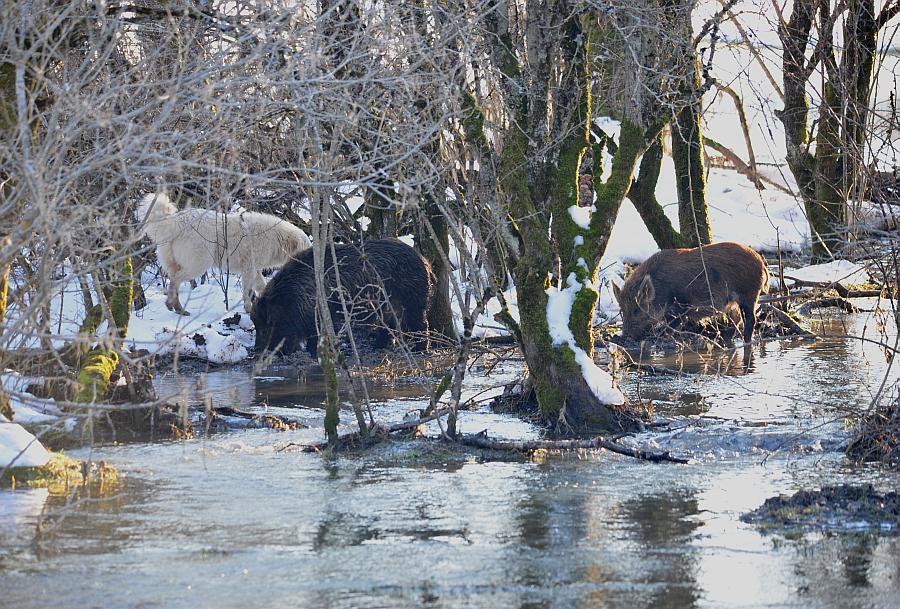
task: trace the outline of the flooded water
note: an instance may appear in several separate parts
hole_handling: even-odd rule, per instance
[[[477,451],[464,455],[423,441],[402,441],[334,459],[293,451],[288,444],[321,440],[322,394],[313,378],[299,384],[293,369],[271,370],[256,379],[245,369],[209,373],[200,385],[214,390],[214,400],[298,417],[311,427],[287,432],[250,428],[187,441],[97,447],[77,454],[114,463],[125,475],[115,495],[70,504],[43,491],[0,492],[0,607],[117,608],[425,607],[558,608],[581,607],[836,607],[898,607],[900,596],[900,538],[865,534],[808,534],[798,539],[764,535],[738,518],[771,496],[828,484],[869,482],[882,490],[900,488],[900,475],[845,462],[839,449],[846,440],[842,412],[867,405],[888,368],[877,346],[835,336],[815,343],[784,341],[757,347],[751,372],[725,365],[720,375],[628,376],[626,392],[655,400],[657,413],[672,418],[672,430],[637,438],[694,457],[689,465],[652,464],[605,453],[542,456],[528,461],[485,461]],[[535,437],[539,430],[512,417],[492,413],[486,408],[463,413],[462,429],[512,437]],[[400,394],[374,390],[376,415],[394,421],[427,401],[427,386],[408,385]],[[468,392],[475,394],[513,378],[518,369],[512,365],[471,379]],[[860,334],[868,317],[854,316],[828,322],[833,334]],[[159,389],[188,388],[196,401],[198,380],[163,378]],[[683,361],[685,371],[697,368],[697,361]]]

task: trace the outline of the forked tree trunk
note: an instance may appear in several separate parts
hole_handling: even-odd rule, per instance
[[[656,197],[655,192],[660,174],[663,155],[662,140],[662,134],[659,134],[642,157],[637,179],[632,183],[628,196],[657,245],[662,249],[669,249],[681,247],[687,247],[687,242],[673,226]]]
[[[835,255],[845,243],[847,200],[853,186],[864,169],[866,119],[872,80],[878,29],[887,23],[893,13],[886,10],[876,19],[873,0],[852,0],[845,6],[843,44],[839,66],[832,38],[834,24],[824,19],[820,27],[826,28],[815,43],[820,50],[812,59],[807,56],[817,9],[824,16],[830,7],[810,0],[793,0],[791,19],[778,30],[783,47],[784,110],[778,114],[784,125],[788,164],[798,184],[811,232],[813,261],[827,260]],[[807,85],[817,66],[825,74],[818,114],[814,153],[810,151],[811,143],[809,129],[810,104],[806,92]]]
[[[620,206],[629,188],[637,159],[647,146],[642,130],[625,121],[609,180],[602,182],[602,150],[593,151],[596,206],[587,229],[576,222],[571,213],[586,214],[591,202],[578,201],[579,165],[589,145],[590,113],[589,70],[585,69],[590,50],[586,45],[570,57],[576,68],[563,86],[574,97],[562,100],[575,112],[573,125],[582,125],[562,139],[545,174],[542,163],[530,162],[529,138],[521,128],[542,113],[527,106],[532,99],[518,97],[517,116],[504,135],[499,169],[500,191],[522,238],[522,253],[514,266],[520,316],[521,346],[542,415],[563,431],[625,430],[639,427],[638,417],[630,407],[621,405],[623,397],[610,398],[611,381],[599,396],[586,379],[594,365],[593,317],[598,297],[595,283],[600,260]],[[573,339],[554,343],[548,318],[549,294],[560,297],[560,290],[576,290],[567,323]],[[504,46],[502,68],[509,80],[516,81],[521,77],[506,38],[499,37]],[[554,285],[550,273],[558,254],[561,269]],[[546,237],[550,213],[556,252]],[[582,39],[581,31],[566,30],[571,43]],[[542,196],[550,197],[545,204]]]

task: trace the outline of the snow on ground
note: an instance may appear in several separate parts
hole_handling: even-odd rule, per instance
[[[39,467],[45,465],[50,460],[50,454],[32,434],[16,423],[12,423],[0,414],[0,468],[13,467]]]
[[[252,323],[243,308],[240,280],[238,275],[231,276],[227,283],[228,307],[225,306],[225,282],[216,281],[212,274],[210,281],[191,290],[188,283],[183,284],[180,294],[182,304],[191,314],[184,317],[168,310],[165,305],[166,291],[160,278],[153,279],[150,285],[144,285],[148,306],[132,314],[126,339],[126,345],[133,349],[147,349],[153,353],[168,354],[178,350],[181,356],[198,358],[221,364],[231,364],[245,359],[254,342]],[[238,325],[225,325],[222,320],[233,317],[239,315]]]
[[[813,265],[797,269],[785,269],[785,278],[809,282],[823,282],[830,283],[839,282],[843,284],[858,284],[868,282],[869,276],[865,268],[852,262],[844,260],[836,260],[828,263]]]
[[[18,423],[31,424],[54,423],[64,414],[58,407],[52,398],[39,398],[27,392],[28,385],[41,385],[45,379],[41,378],[24,376],[12,370],[7,370],[0,373],[0,385],[9,399],[14,415],[14,420]]]

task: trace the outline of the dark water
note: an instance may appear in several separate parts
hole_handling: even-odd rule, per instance
[[[566,607],[886,607],[900,607],[900,541],[895,537],[861,534],[808,534],[799,540],[763,535],[738,517],[773,495],[840,482],[871,482],[882,490],[900,487],[900,475],[846,463],[837,449],[845,437],[841,415],[848,407],[864,407],[887,369],[878,348],[837,337],[814,344],[795,342],[772,343],[756,353],[753,372],[713,375],[629,378],[625,390],[656,398],[658,412],[684,424],[684,414],[706,413],[706,424],[638,438],[637,442],[659,443],[695,458],[690,465],[655,465],[608,454],[546,455],[524,462],[484,462],[476,452],[463,456],[420,442],[400,442],[332,460],[279,448],[321,438],[321,395],[312,382],[300,389],[289,371],[254,379],[245,371],[219,371],[201,382],[219,400],[256,405],[267,400],[270,411],[300,416],[312,428],[286,432],[247,429],[189,441],[98,447],[91,456],[115,463],[126,475],[114,496],[71,504],[40,491],[0,492],[0,606],[13,608],[178,607]],[[515,419],[482,410],[464,413],[463,429],[517,437],[535,436],[538,430]],[[375,391],[377,415],[394,421],[424,401],[427,388],[410,385],[393,398]],[[472,380],[469,391],[474,393],[513,377],[512,366]],[[187,388],[196,400],[197,379],[163,381],[160,389]],[[847,333],[859,332],[867,317],[847,318]]]

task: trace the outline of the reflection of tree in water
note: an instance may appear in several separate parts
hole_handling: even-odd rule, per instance
[[[602,493],[600,487],[583,484],[585,480],[574,480],[577,484],[564,484],[566,476],[552,469],[538,480],[532,481],[525,496],[519,503],[515,523],[519,539],[508,557],[510,585],[527,586],[520,607],[527,609],[576,606],[605,607],[633,607],[636,599],[648,599],[639,606],[681,609],[694,606],[699,597],[691,540],[701,523],[694,518],[700,509],[693,493],[678,491],[651,494],[620,503],[616,497]]]
[[[695,606],[700,596],[696,575],[697,567],[694,549],[691,545],[694,533],[703,524],[696,518],[700,510],[693,490],[674,490],[670,492],[649,494],[622,503],[620,509],[633,535],[633,540],[642,546],[634,552],[642,558],[638,573],[643,573],[646,581],[653,584],[650,588],[652,600],[644,605],[658,609],[672,608],[677,609]]]
[[[834,599],[841,599],[846,607],[897,606],[897,576],[900,570],[900,541],[896,538],[880,538],[871,534],[848,534],[844,533],[819,539],[814,541],[791,542],[793,572],[799,583],[798,588],[810,605],[837,606]],[[848,602],[852,598],[855,602]]]
[[[143,521],[152,514],[154,501],[159,491],[155,482],[123,476],[117,485],[100,492],[92,490],[76,498],[66,495],[48,495],[43,509],[32,546],[37,558],[42,559],[51,556],[71,554],[75,555],[108,554],[120,552],[145,536]],[[155,526],[165,535],[177,533],[181,524],[177,522],[156,522]]]
[[[511,548],[508,557],[509,585],[526,587],[521,596],[520,609],[546,609],[550,607],[576,606],[566,596],[565,587],[583,581],[584,554],[578,551],[578,543],[586,538],[587,505],[584,492],[574,492],[558,485],[564,479],[553,465],[540,468],[541,474],[530,480],[526,494],[518,503],[514,518],[517,538],[511,541]],[[546,598],[555,587],[557,590]]]

